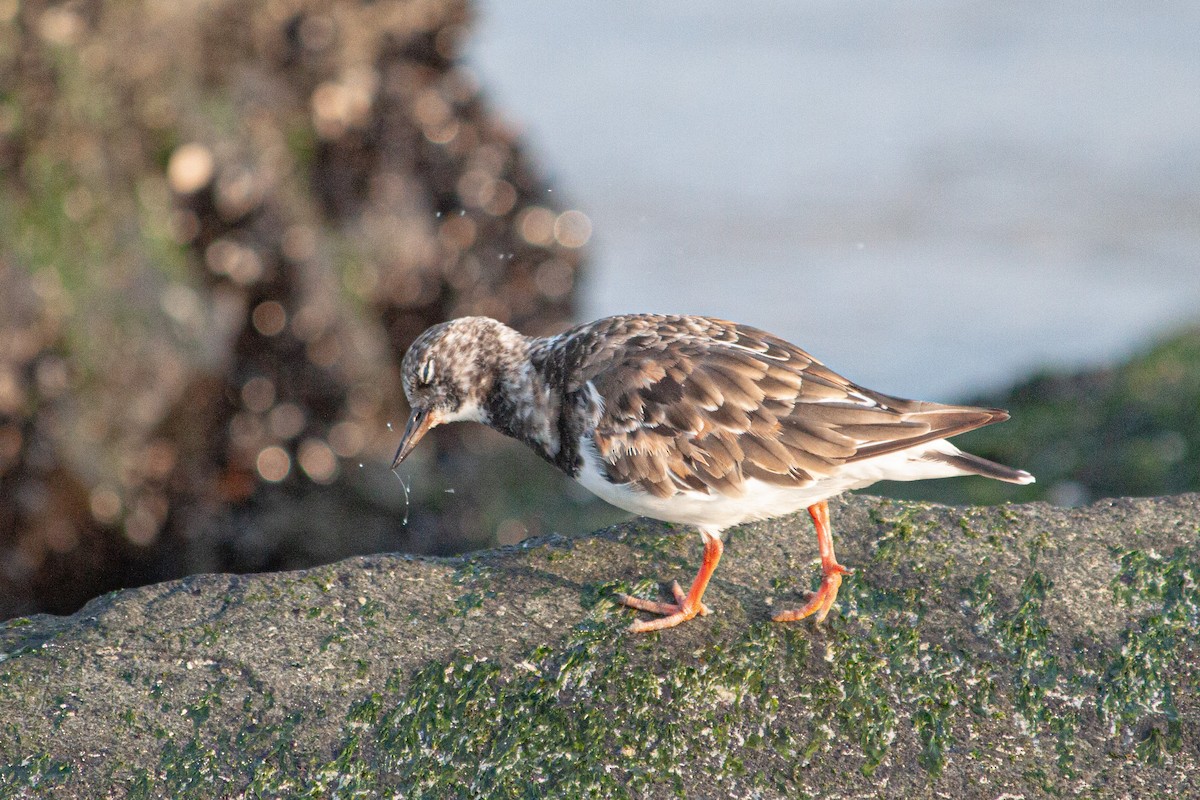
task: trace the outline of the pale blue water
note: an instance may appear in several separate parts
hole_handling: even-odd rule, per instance
[[[753,323],[796,341],[849,377],[885,392],[936,399],[1001,385],[1042,365],[1090,365],[1118,359],[1157,335],[1200,317],[1200,3],[1190,2],[778,2],[551,2],[488,0],[469,52],[501,112],[523,127],[564,194],[594,222],[593,265],[582,317],[634,310],[706,313]]]

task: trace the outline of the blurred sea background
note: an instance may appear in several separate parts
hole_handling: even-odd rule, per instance
[[[467,55],[503,114],[517,121],[554,175],[555,191],[565,191],[593,220],[592,266],[583,290],[581,318],[638,310],[709,314],[756,325],[789,338],[863,385],[902,396],[944,400],[997,390],[1037,369],[1107,365],[1198,318],[1200,293],[1200,5],[1193,3],[878,2],[874,0],[552,3],[535,0],[485,0]]]
[[[1012,421],[961,437],[963,447],[1036,473],[1037,485],[1017,488],[974,479],[877,486],[870,491],[956,503],[1058,501],[1200,490],[1200,7],[1193,3],[746,2],[567,3],[526,0],[307,0],[103,3],[96,0],[0,4],[0,618],[46,610],[65,614],[101,591],[198,572],[294,569],[366,552],[454,553],[553,532],[583,532],[622,518],[513,442],[475,425],[438,429],[397,475],[386,469],[407,412],[395,375],[404,348],[427,324],[468,313],[489,313],[533,334],[629,310],[709,314],[759,326],[798,343],[853,380],[892,395],[1009,407]]]

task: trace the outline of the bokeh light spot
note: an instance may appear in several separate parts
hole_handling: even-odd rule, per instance
[[[292,403],[281,403],[271,410],[268,419],[268,427],[272,436],[282,440],[290,439],[296,436],[303,430],[306,420],[303,410],[298,406]]]
[[[266,481],[277,483],[285,479],[291,470],[291,459],[287,452],[281,447],[273,445],[265,448],[259,453],[256,462],[256,467],[259,474]]]
[[[281,303],[269,299],[257,305],[252,312],[252,322],[256,330],[261,334],[268,337],[275,336],[284,330],[287,320],[287,314]]]
[[[275,386],[271,380],[262,376],[256,376],[245,383],[242,388],[241,395],[244,406],[250,411],[256,413],[264,413],[273,405],[275,398]]]
[[[518,197],[515,188],[506,180],[496,180],[491,183],[491,196],[483,205],[485,212],[493,216],[502,216],[508,213],[515,205]]]
[[[191,327],[199,327],[204,322],[203,308],[199,297],[195,291],[187,286],[175,284],[168,287],[162,292],[160,299],[160,306],[164,312],[180,325]]]
[[[419,93],[413,104],[413,113],[418,123],[427,129],[444,125],[451,117],[451,110],[449,105],[435,89],[428,89]]]
[[[10,370],[0,367],[0,413],[13,416],[18,411],[25,401],[25,393],[15,374]]]
[[[211,151],[203,145],[196,143],[189,143],[181,146],[172,153],[168,163],[167,175],[171,188],[178,194],[191,194],[207,186],[211,180],[214,172],[214,161]]]
[[[175,468],[177,461],[177,453],[175,445],[167,439],[158,438],[148,443],[142,452],[141,467],[143,474],[154,480],[165,480]]]
[[[138,546],[148,546],[154,542],[160,531],[162,522],[165,518],[167,509],[165,501],[161,498],[156,496],[148,496],[138,501],[125,521],[124,535],[127,540]]]
[[[548,246],[554,241],[554,226],[556,217],[553,211],[547,208],[539,206],[533,206],[524,210],[519,217],[517,223],[520,234],[528,243],[538,246]]]
[[[318,439],[312,438],[305,440],[301,445],[298,452],[298,460],[301,467],[307,476],[316,483],[330,483],[336,475],[338,466],[336,457],[332,449],[324,442]]]
[[[263,273],[263,267],[261,259],[253,249],[228,239],[218,239],[205,249],[205,262],[209,269],[216,274],[226,275],[238,284],[247,285],[259,279]]]
[[[61,6],[44,10],[39,17],[37,23],[38,32],[45,41],[53,45],[66,46],[75,44],[85,27],[82,19],[73,9]]]
[[[458,134],[460,127],[458,121],[451,120],[446,123],[435,128],[427,129],[424,134],[427,140],[434,144],[444,145],[448,144],[454,140]]]
[[[100,486],[92,490],[89,496],[89,503],[90,511],[94,519],[101,524],[110,525],[118,521],[122,510],[122,502],[117,492],[109,486]]]
[[[356,456],[361,450],[364,444],[365,437],[361,426],[351,421],[343,421],[335,425],[330,431],[329,442],[333,450],[339,457],[346,458]]]
[[[539,265],[534,276],[535,285],[539,293],[551,300],[560,300],[569,294],[573,286],[573,269],[569,264],[557,259],[550,259]]]
[[[447,244],[459,250],[466,250],[475,242],[477,231],[477,226],[471,218],[464,216],[456,216],[447,220],[440,226],[438,234],[440,239]]]
[[[559,215],[554,224],[553,230],[555,239],[560,245],[570,248],[579,248],[585,245],[591,237],[592,231],[592,224],[589,218],[583,212],[576,210],[569,210]]]

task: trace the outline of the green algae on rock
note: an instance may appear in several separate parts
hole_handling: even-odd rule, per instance
[[[639,575],[688,571],[699,554],[696,538],[644,521],[574,538],[552,537],[458,559],[360,558],[305,572],[252,576],[204,576],[108,595],[69,618],[37,617],[0,625],[0,797],[534,797],[553,792],[578,797],[752,797],[1076,795],[1153,797],[1200,791],[1200,653],[1194,633],[1200,623],[1200,497],[1191,495],[1062,509],[1041,505],[962,509],[856,497],[839,502],[839,548],[857,573],[844,585],[839,610],[824,628],[769,623],[771,607],[812,586],[815,553],[808,519],[790,518],[738,528],[710,589],[714,613],[665,633],[634,637],[623,631],[630,615],[609,600],[614,591],[654,591]]]

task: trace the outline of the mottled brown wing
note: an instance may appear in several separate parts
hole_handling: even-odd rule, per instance
[[[707,318],[636,316],[594,322],[596,337],[583,337],[575,365],[581,381],[591,381],[606,403],[593,437],[613,481],[632,483],[661,498],[686,490],[740,495],[748,478],[755,478],[782,486],[805,486],[849,462],[900,450],[1003,419],[1004,412],[918,402],[889,397],[858,386],[835,373],[801,349],[755,328]]]

